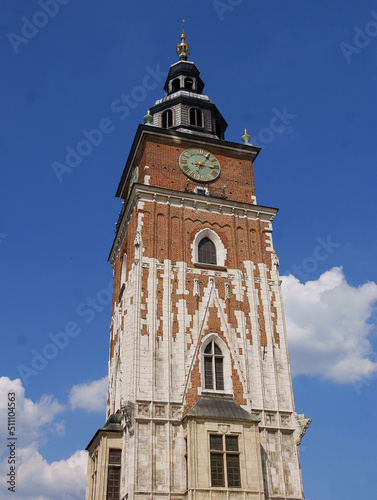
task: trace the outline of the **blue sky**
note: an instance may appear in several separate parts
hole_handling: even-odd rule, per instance
[[[103,398],[107,368],[110,314],[109,289],[112,273],[107,260],[114,234],[113,229],[122,204],[114,196],[135,131],[149,107],[163,95],[163,75],[176,60],[175,48],[184,17],[192,59],[200,69],[206,93],[217,106],[229,124],[225,139],[238,142],[246,126],[254,144],[263,148],[254,166],[258,204],[280,208],[274,223],[274,244],[279,256],[283,285],[297,411],[314,419],[301,445],[301,460],[306,500],[376,498],[374,483],[377,462],[375,421],[376,411],[376,302],[377,298],[375,168],[376,149],[377,3],[368,1],[266,2],[239,0],[175,2],[171,0],[142,2],[61,0],[60,4],[22,0],[4,5],[0,25],[0,49],[2,63],[0,137],[2,164],[0,175],[0,288],[2,349],[0,354],[1,432],[4,443],[6,392],[14,389],[18,395],[20,446],[19,499],[58,500],[66,494],[83,499],[82,487],[85,456],[82,451],[105,418]],[[69,148],[75,149],[89,132],[101,125],[106,131],[89,153],[75,160],[78,165],[57,176],[52,165],[65,164]],[[52,358],[34,370],[32,362],[55,337],[65,346],[49,353]],[[117,112],[115,102],[123,94],[135,96],[127,110]],[[42,3],[50,13],[41,16]],[[145,87],[146,75],[151,75],[149,88]],[[72,336],[57,335],[66,329]],[[34,473],[36,465],[46,474]]]

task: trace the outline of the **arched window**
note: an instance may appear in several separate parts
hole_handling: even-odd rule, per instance
[[[204,351],[204,375],[205,389],[218,390],[224,390],[224,384],[223,361],[224,357],[220,348],[215,341],[209,342]]]
[[[173,80],[172,85],[172,91],[174,92],[179,90],[180,88],[180,82],[179,78],[175,78],[177,79]]]
[[[189,90],[193,89],[193,79],[191,78],[185,78],[184,83],[184,88]]]
[[[214,231],[208,228],[205,228],[198,231],[195,236],[191,245],[192,251],[192,262],[195,264],[205,263],[213,264],[220,267],[224,267],[226,261],[227,255],[227,251],[221,239],[218,234]],[[205,245],[207,240],[211,241],[215,248],[215,251],[212,251],[213,256],[207,261],[208,257],[205,256]],[[212,247],[211,242],[206,244]],[[200,249],[200,256],[199,253],[199,247]]]
[[[198,108],[191,108],[190,111],[190,125],[196,126],[198,127],[202,127],[202,114],[200,109]]]
[[[173,115],[172,110],[168,109],[162,113],[162,128],[166,128],[164,129],[171,127],[173,124]]]
[[[199,241],[198,248],[198,262],[201,263],[212,264],[216,265],[217,263],[216,252],[216,248],[214,243],[208,238],[204,237]]]

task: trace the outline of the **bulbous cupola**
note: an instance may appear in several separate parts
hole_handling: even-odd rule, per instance
[[[151,125],[167,129],[171,129],[214,138],[223,139],[227,124],[215,105],[211,101],[208,96],[203,95],[204,82],[200,79],[200,71],[193,62],[187,60],[190,50],[183,27],[180,37],[181,41],[177,46],[177,54],[180,60],[171,66],[164,87],[166,93],[165,97],[157,101],[150,111],[153,121],[149,120]]]

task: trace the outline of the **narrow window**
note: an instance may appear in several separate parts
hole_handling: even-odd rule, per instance
[[[171,127],[173,124],[173,115],[172,110],[168,109],[162,113],[162,128],[166,128],[164,129]]]
[[[225,436],[226,440],[226,460],[228,487],[240,487],[240,474],[239,457],[238,440],[238,436]]]
[[[121,284],[123,284],[126,282],[127,270],[127,255],[126,252],[123,256],[122,268],[121,275]]]
[[[119,500],[120,496],[120,483],[121,461],[121,450],[117,449],[110,449],[109,452],[108,480],[107,485],[107,493],[106,500]]]
[[[224,390],[223,362],[223,355],[221,350],[216,343],[212,340],[206,347],[204,351],[204,384],[206,389]]]
[[[186,490],[188,490],[188,447],[187,438],[185,438],[185,456],[184,454],[185,459],[185,463],[186,467],[185,466],[186,474]]]
[[[213,242],[209,238],[205,237],[201,239],[198,245],[198,262],[201,263],[213,264],[215,265],[217,264],[216,253],[216,248]]]
[[[202,127],[202,114],[200,109],[198,108],[191,108],[190,111],[190,125],[196,126],[198,127]]]
[[[240,477],[239,454],[238,441],[238,436],[210,435],[210,451],[211,473],[211,483],[212,487],[221,487],[238,488],[241,486]],[[224,438],[225,440],[225,447],[224,444]]]
[[[90,500],[94,500],[96,499],[96,495],[97,477],[98,454],[98,451],[96,451],[92,458],[93,462],[93,466],[92,483],[92,499]]]
[[[185,78],[184,83],[184,88],[189,90],[193,89],[193,79],[191,78]]]
[[[224,467],[223,446],[222,437],[224,436],[218,435],[210,435],[210,443],[211,475],[211,483],[212,487],[224,487],[225,485]]]
[[[172,91],[174,92],[180,89],[180,81],[177,77],[177,79],[173,80],[172,85]]]

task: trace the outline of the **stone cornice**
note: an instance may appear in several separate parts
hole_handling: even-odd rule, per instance
[[[113,266],[115,262],[116,256],[123,243],[127,228],[129,219],[134,209],[139,201],[160,203],[197,211],[204,211],[208,213],[215,213],[227,216],[245,217],[249,219],[258,220],[265,222],[271,222],[274,218],[278,210],[277,208],[268,207],[222,199],[193,193],[180,192],[162,188],[140,184],[134,184],[117,231],[109,257],[110,264]]]

